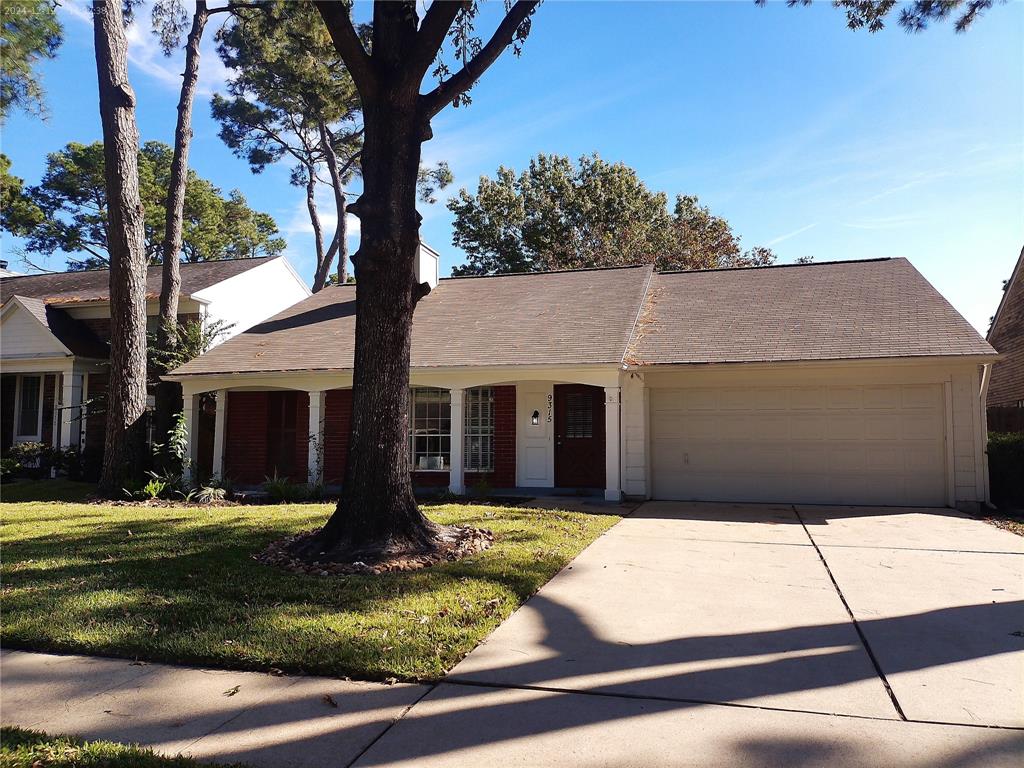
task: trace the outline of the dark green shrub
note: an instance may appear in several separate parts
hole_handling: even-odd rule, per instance
[[[993,433],[989,435],[988,451],[989,475],[992,501],[999,507],[1011,506],[1024,507],[1024,433]]]

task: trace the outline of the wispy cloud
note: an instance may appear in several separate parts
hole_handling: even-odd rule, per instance
[[[153,32],[148,7],[144,6],[137,11],[134,21],[128,26],[127,35],[129,46],[128,56],[130,64],[138,70],[171,90],[178,91],[181,86],[184,63],[183,50],[174,51],[170,57],[164,55]],[[223,90],[230,73],[217,56],[213,41],[213,30],[211,24],[201,46],[200,74],[196,92],[203,97],[210,97],[218,90]],[[65,0],[59,7],[59,12],[78,23],[92,25],[92,14],[84,0]]]
[[[785,234],[781,235],[766,242],[765,246],[770,247],[793,238],[817,226],[817,222],[801,227],[798,229]]]

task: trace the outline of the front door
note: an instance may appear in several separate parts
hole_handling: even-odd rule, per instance
[[[297,415],[298,391],[270,391],[268,395],[268,404],[266,468],[266,476],[286,478],[293,482],[305,481],[305,473],[296,466]]]
[[[585,385],[554,385],[555,415],[555,486],[561,488],[603,488],[605,484],[605,432],[604,393],[601,388]]]

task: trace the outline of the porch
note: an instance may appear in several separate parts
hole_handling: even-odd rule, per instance
[[[410,391],[409,455],[414,487],[422,490],[446,488],[459,496],[476,487],[506,493],[598,495],[613,502],[621,500],[622,398],[618,370],[599,370],[568,372],[536,372],[537,378],[506,379],[502,374],[445,375],[413,372]],[[235,377],[229,382],[182,381],[189,434],[189,454],[199,475],[230,479],[238,487],[256,487],[275,476],[331,490],[339,489],[345,475],[352,410],[351,377],[339,375],[319,377]],[[212,447],[203,449],[199,424],[203,412],[200,402],[213,400]]]

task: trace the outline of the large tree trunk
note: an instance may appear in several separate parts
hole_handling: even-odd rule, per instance
[[[192,136],[191,119],[199,73],[200,45],[208,17],[206,0],[197,0],[192,26],[186,41],[185,52],[185,66],[179,100],[167,203],[162,255],[162,279],[160,297],[160,314],[157,343],[160,349],[168,351],[176,346],[178,309],[181,283],[179,253],[182,247],[183,213],[188,172],[189,149]],[[157,443],[165,443],[173,423],[174,414],[181,406],[181,389],[178,383],[162,381],[156,385],[155,430]]]
[[[327,258],[325,252],[322,226],[315,198],[316,184],[315,166],[309,165],[307,169],[306,202],[312,228],[313,228],[316,260],[316,264],[312,292],[317,292],[324,287],[326,277],[321,278]]]
[[[338,258],[338,284],[345,284],[347,280],[348,254],[347,243],[347,203],[342,173],[333,146],[333,135],[324,123],[320,123],[321,143],[331,179],[336,208],[337,222],[334,237],[321,266],[316,270],[312,291],[316,292],[323,288],[330,274],[330,270],[336,254]]]
[[[93,0],[95,46],[103,138],[109,221],[111,352],[104,459],[99,489],[109,495],[119,493],[125,482],[141,474],[146,396],[146,339],[144,217],[140,196],[137,161],[139,139],[135,116],[135,96],[128,82],[127,45],[120,0]]]
[[[354,551],[433,550],[438,529],[420,513],[413,495],[409,465],[408,414],[410,349],[413,311],[424,291],[415,281],[414,266],[419,240],[419,218],[416,208],[416,182],[420,159],[421,132],[416,116],[416,100],[407,98],[408,108],[398,108],[403,94],[394,94],[363,110],[366,130],[362,157],[363,193],[351,208],[361,221],[360,247],[352,259],[357,281],[357,302],[351,438],[340,503],[321,534],[321,545]]]

